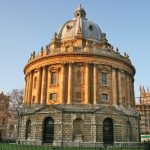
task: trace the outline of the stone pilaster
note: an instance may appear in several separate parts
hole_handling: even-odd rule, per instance
[[[94,64],[93,69],[93,76],[94,80],[93,78],[94,82],[94,87],[93,92],[94,90],[93,95],[94,93],[93,97],[94,99],[93,104],[96,104],[97,102],[97,66],[98,65]]]
[[[61,76],[60,89],[60,103],[63,104],[64,102],[64,97],[65,93],[64,95],[65,90],[64,92],[65,86],[65,65],[63,64],[61,68]]]
[[[73,83],[73,74],[72,69],[73,71],[73,65],[71,64],[69,64],[69,68],[68,79],[68,99],[67,104],[68,104],[72,103],[72,93],[73,95],[72,91],[73,87],[72,81]]]
[[[47,66],[45,66],[43,67],[42,78],[42,82],[41,95],[41,102],[39,103],[43,104],[46,104],[46,98],[47,84]]]
[[[89,86],[89,64],[86,64],[85,73],[85,104],[88,104],[89,102],[90,95]]]
[[[39,68],[38,71],[38,78],[37,91],[37,104],[40,104],[41,92],[41,82],[42,72],[42,68]]]
[[[116,73],[116,69],[114,68],[112,68],[112,92],[113,100],[113,104],[114,106],[117,105],[117,82]]]

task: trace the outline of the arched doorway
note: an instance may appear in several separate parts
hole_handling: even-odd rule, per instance
[[[54,121],[51,117],[47,117],[44,121],[43,137],[43,142],[46,143],[53,143],[54,135]]]
[[[73,123],[73,140],[75,141],[79,141],[77,142],[82,141],[83,141],[84,129],[84,124],[82,119],[78,118],[74,120]]]
[[[106,118],[103,122],[103,140],[104,144],[113,144],[114,141],[113,136],[113,122],[111,118]]]
[[[132,140],[132,127],[130,122],[128,120],[127,123],[127,142],[131,142]]]

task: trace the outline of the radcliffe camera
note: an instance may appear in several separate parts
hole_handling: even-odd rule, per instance
[[[38,149],[46,150],[49,149],[70,149],[74,150],[81,149],[88,149],[92,150],[97,149],[109,150],[128,149],[148,150],[150,137],[150,93],[148,88],[146,91],[144,85],[140,86],[140,96],[136,98],[135,93],[136,67],[132,62],[132,57],[130,57],[130,52],[120,50],[118,47],[108,40],[111,33],[107,34],[107,30],[103,31],[101,25],[106,20],[101,20],[101,24],[95,22],[88,19],[90,15],[99,18],[99,14],[95,11],[88,10],[88,1],[86,5],[79,4],[72,13],[73,15],[72,19],[64,21],[61,26],[57,31],[52,31],[52,39],[44,46],[40,46],[39,51],[30,51],[28,59],[22,68],[24,75],[24,90],[13,90],[7,94],[0,93],[0,149],[5,150],[10,150],[10,148],[27,150]],[[63,18],[59,11],[60,18],[57,16],[53,22],[57,22]],[[51,9],[46,13],[55,13]],[[66,7],[63,13],[70,9]],[[37,38],[45,39],[42,36]],[[128,44],[125,40],[124,44]],[[119,44],[119,36],[118,41]]]

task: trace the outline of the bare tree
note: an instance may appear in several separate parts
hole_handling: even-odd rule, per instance
[[[7,94],[9,97],[10,101],[9,105],[11,106],[9,107],[17,111],[21,108],[22,108],[23,96],[23,89],[14,89]]]

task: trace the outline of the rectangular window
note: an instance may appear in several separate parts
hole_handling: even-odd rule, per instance
[[[81,92],[76,92],[76,99],[81,100]]]
[[[108,99],[108,94],[102,94],[101,93],[100,98],[102,101],[107,101]]]
[[[51,72],[51,84],[56,84],[57,79],[57,75],[56,72]]]
[[[56,100],[56,93],[51,93],[49,97],[50,100]]]
[[[107,85],[107,73],[102,73],[101,76],[101,85]]]

